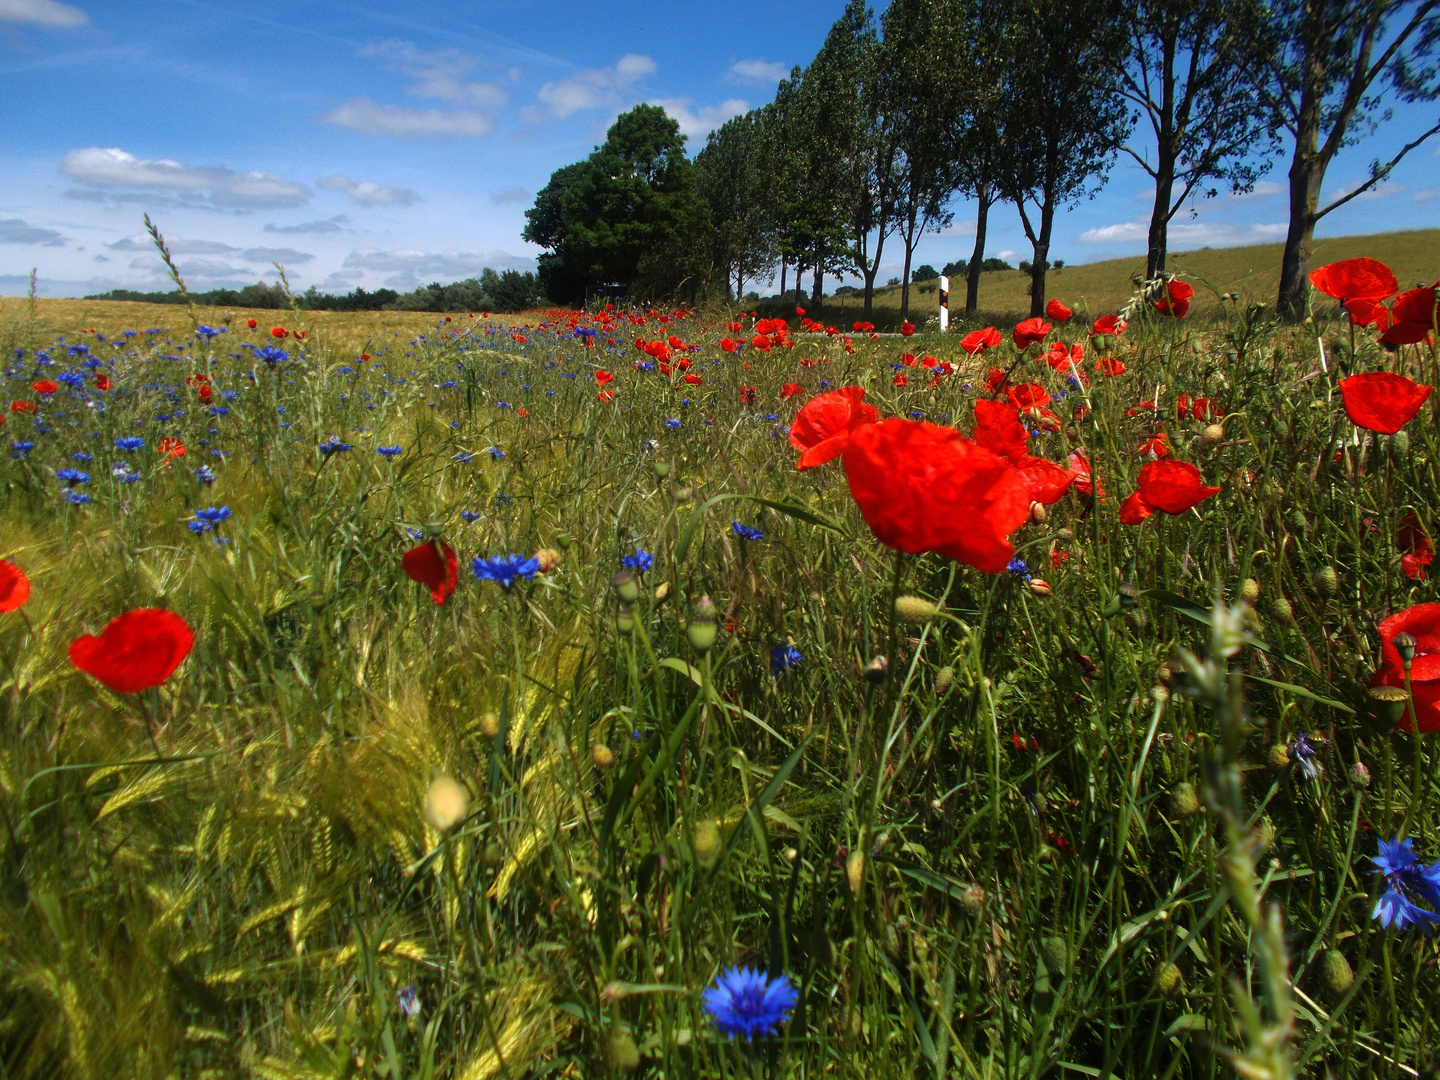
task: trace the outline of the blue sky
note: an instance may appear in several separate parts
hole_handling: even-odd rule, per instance
[[[812,58],[844,0],[660,4],[299,0],[228,3],[215,0],[0,0],[0,149],[0,295],[20,295],[31,266],[38,267],[42,295],[77,295],[115,287],[168,288],[142,231],[147,210],[165,232],[192,289],[274,279],[278,260],[298,288],[410,287],[476,275],[483,266],[529,268],[537,251],[520,239],[524,211],[555,168],[587,155],[616,114],[642,100],[663,105],[681,122],[694,153],[715,124],[771,99],[778,77]],[[1076,263],[1142,252],[1150,197],[1144,173],[1121,158],[1101,195],[1061,214],[1052,255]],[[1429,144],[1414,153],[1379,194],[1358,199],[1323,222],[1321,233],[1335,235],[1440,225],[1440,161]],[[1284,237],[1283,162],[1250,197],[1204,201],[1172,226],[1172,248],[1224,245]],[[1370,160],[1432,123],[1430,109],[1401,109],[1380,134],[1345,152],[1329,174],[1334,192],[1362,178]],[[923,242],[917,260],[936,264],[969,255],[974,209],[960,201],[952,228]],[[992,212],[989,247],[1013,261],[1029,253],[1012,208]],[[882,278],[898,274],[901,251],[896,243],[882,268]]]

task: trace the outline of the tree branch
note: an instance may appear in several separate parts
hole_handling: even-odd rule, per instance
[[[1374,187],[1389,174],[1404,156],[1432,136],[1440,132],[1440,123],[1437,124],[1407,145],[1381,169],[1377,171],[1363,184],[1315,214],[1315,222],[1319,220],[1329,213]]]

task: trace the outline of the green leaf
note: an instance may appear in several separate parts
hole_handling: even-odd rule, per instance
[[[1259,682],[1344,712],[1353,715],[1355,710],[1345,703],[1319,695],[1300,686],[1251,674],[1246,676],[1247,681]]]
[[[850,534],[843,526],[826,516],[793,504],[742,493],[724,493],[711,498],[697,508],[691,515],[682,532],[675,551],[675,561],[678,565],[683,561],[693,540],[694,534],[706,511],[723,501],[738,499],[749,500],[791,517],[850,538]]]

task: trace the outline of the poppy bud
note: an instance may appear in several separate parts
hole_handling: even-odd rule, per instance
[[[618,980],[613,980],[603,986],[600,994],[602,1003],[608,1005],[625,1000],[630,994],[630,989],[628,985]]]
[[[696,825],[692,843],[692,848],[697,859],[706,870],[712,868],[719,859],[722,849],[722,838],[717,822],[706,819]]]
[[[639,590],[635,577],[630,571],[620,571],[611,579],[611,585],[620,600],[627,604],[635,602],[638,598]]]
[[[1041,939],[1040,949],[1047,971],[1053,976],[1064,977],[1068,969],[1068,950],[1065,940],[1057,936],[1046,936]]]
[[[1203,448],[1211,449],[1221,444],[1225,439],[1225,431],[1222,425],[1217,423],[1208,425],[1202,430],[1198,441]]]
[[[1250,578],[1246,578],[1242,583],[1240,593],[1241,597],[1246,603],[1253,604],[1259,598],[1260,592],[1260,587],[1258,582]]]
[[[613,764],[615,757],[610,748],[602,743],[597,743],[591,747],[592,763],[598,768],[604,769]]]
[[[1351,767],[1348,772],[1351,783],[1362,790],[1368,788],[1371,782],[1371,774],[1363,762],[1356,761]]]
[[[486,737],[492,740],[498,737],[500,733],[500,727],[499,720],[495,713],[488,712],[482,715],[479,724],[482,734]]]
[[[1108,352],[1111,348],[1113,344],[1113,338],[1107,334],[1098,334],[1091,338],[1092,347],[1096,351],[1101,353]]]
[[[1370,701],[1372,714],[1377,723],[1386,727],[1392,727],[1399,722],[1404,714],[1408,698],[1406,691],[1402,688],[1381,685],[1367,689],[1367,697]]]
[[[609,1038],[609,1057],[614,1067],[624,1072],[634,1072],[640,1065],[640,1054],[633,1037],[624,1029],[617,1029]]]
[[[675,489],[673,497],[675,502],[682,505],[688,504],[693,501],[693,488],[687,486]]]
[[[426,819],[440,832],[448,831],[465,817],[469,804],[469,795],[465,788],[447,776],[438,776],[430,784],[426,793],[424,808]]]
[[[1270,767],[1277,770],[1286,769],[1290,764],[1290,754],[1288,746],[1283,743],[1277,743],[1270,748],[1267,757],[1267,762]]]
[[[882,654],[872,658],[864,667],[862,674],[865,681],[873,685],[884,683],[888,673],[888,661]]]
[[[939,695],[944,695],[954,683],[955,675],[955,669],[950,666],[944,666],[937,674],[935,680],[935,692]]]
[[[713,647],[717,637],[716,610],[715,606],[708,596],[703,596],[696,602],[686,630],[688,640],[692,648],[701,654],[708,653]]]
[[[1027,587],[1032,594],[1041,597],[1048,597],[1053,595],[1053,589],[1047,582],[1039,578],[1033,578],[1027,583]]]
[[[633,633],[635,626],[633,610],[628,604],[622,603],[616,607],[616,628],[619,633],[627,635]]]
[[[852,894],[858,895],[862,889],[865,864],[865,856],[863,852],[857,850],[848,856],[846,864],[846,872],[848,884]]]
[[[1401,429],[1390,436],[1389,443],[1391,451],[1394,456],[1402,458],[1408,455],[1410,447],[1408,431]]]
[[[924,623],[934,618],[939,613],[940,607],[933,602],[919,597],[908,595],[903,595],[896,598],[894,605],[895,616],[903,622]]]
[[[670,464],[663,462],[657,461],[653,463],[653,471],[657,478],[664,479],[670,474]]]
[[[558,546],[563,550],[568,550],[573,541],[572,535],[567,532],[563,531],[556,534],[555,539]]]
[[[1275,621],[1283,625],[1289,625],[1295,620],[1292,606],[1288,599],[1282,596],[1278,596],[1271,603],[1271,614]]]
[[[548,573],[558,565],[562,558],[560,550],[552,548],[542,548],[537,551],[535,556],[540,573]]]
[[[1037,501],[1032,501],[1030,508],[1030,518],[1033,523],[1039,524],[1045,522],[1048,517],[1048,511],[1044,504]]]
[[[1183,974],[1175,964],[1166,962],[1160,965],[1157,974],[1157,987],[1165,998],[1174,998],[1184,993],[1185,988]]]
[[[1291,512],[1287,519],[1287,523],[1291,532],[1297,533],[1303,535],[1309,530],[1309,523],[1302,510],[1296,509]]]
[[[1333,566],[1327,565],[1317,572],[1314,579],[1315,586],[1322,595],[1333,598],[1337,594],[1339,586],[1339,574]]]
[[[1171,792],[1170,799],[1172,813],[1176,818],[1185,819],[1193,816],[1199,811],[1199,803],[1196,791],[1193,785],[1187,782],[1183,782],[1174,786]]]
[[[1407,671],[1411,668],[1415,655],[1417,644],[1416,638],[1408,632],[1402,632],[1394,636],[1392,643],[1396,650],[1404,667]]]
[[[983,889],[977,885],[971,884],[964,889],[961,898],[962,907],[971,915],[978,915],[983,909],[985,903],[986,895]]]
[[[1322,979],[1327,990],[1337,997],[1343,996],[1351,987],[1354,981],[1354,973],[1348,961],[1342,953],[1334,949],[1329,949],[1323,954],[1321,966]]]

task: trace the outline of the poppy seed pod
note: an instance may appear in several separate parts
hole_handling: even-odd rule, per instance
[[[432,826],[441,832],[446,832],[464,819],[469,807],[469,795],[465,788],[448,776],[440,776],[432,780],[427,790],[424,805],[425,816]]]
[[[573,537],[567,532],[563,531],[556,534],[555,539],[556,544],[563,550],[569,548],[573,541]]]
[[[1327,565],[1319,570],[1315,575],[1314,582],[1316,589],[1327,598],[1332,598],[1337,595],[1340,582],[1338,573],[1333,566]]]
[[[1321,970],[1322,980],[1327,990],[1336,997],[1343,996],[1350,989],[1354,982],[1354,973],[1348,961],[1342,953],[1334,949],[1328,949],[1322,957]]]
[[[882,655],[877,655],[866,664],[862,672],[865,681],[872,684],[879,684],[884,682],[888,673],[888,659]]]
[[[858,895],[863,887],[863,883],[865,864],[865,856],[863,852],[857,850],[848,856],[846,864],[846,872],[848,884],[852,894]]]
[[[1408,632],[1401,632],[1394,637],[1392,642],[1403,666],[1408,670],[1412,665],[1415,657],[1417,645],[1417,639]]]
[[[1241,598],[1246,602],[1253,605],[1260,596],[1260,587],[1258,582],[1250,578],[1246,578],[1242,583],[1240,591]]]
[[[719,859],[722,849],[722,838],[717,822],[706,819],[696,825],[692,842],[692,848],[697,859],[706,869],[712,868]]]
[[[597,743],[591,747],[592,763],[598,768],[604,769],[612,765],[615,759],[613,751],[603,743]]]
[[[1193,785],[1187,782],[1183,782],[1174,786],[1171,792],[1170,801],[1172,813],[1175,817],[1183,819],[1194,816],[1199,811],[1199,803],[1196,791]]]
[[[1113,344],[1113,338],[1107,334],[1099,334],[1092,337],[1091,340],[1094,350],[1101,353],[1108,352],[1111,348]]]
[[[1134,582],[1126,582],[1117,587],[1117,593],[1119,597],[1120,606],[1124,611],[1134,608],[1138,601],[1140,593],[1139,587]]]
[[[611,585],[619,599],[626,604],[633,603],[638,599],[639,591],[635,577],[630,571],[620,571],[611,579]]]
[[[635,626],[633,610],[627,603],[617,605],[615,616],[616,622],[616,628],[619,633],[627,635],[633,633]]]
[[[1381,726],[1392,727],[1400,721],[1405,712],[1409,697],[1403,687],[1380,685],[1368,689],[1367,694],[1373,717]]]
[[[702,596],[695,604],[686,632],[689,643],[699,653],[707,653],[714,645],[717,637],[716,612],[715,606],[708,596]]]
[[[896,598],[894,605],[895,616],[903,622],[922,623],[928,622],[938,614],[941,608],[935,603],[917,596],[903,595]]]
[[[1165,998],[1174,998],[1184,993],[1185,988],[1183,974],[1175,964],[1166,962],[1160,965],[1157,971],[1157,987]]]
[[[479,725],[482,733],[485,737],[493,740],[499,736],[500,732],[500,726],[498,716],[492,712],[487,712],[480,718]]]

